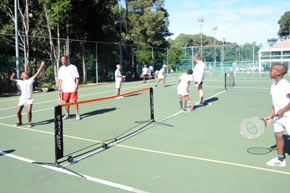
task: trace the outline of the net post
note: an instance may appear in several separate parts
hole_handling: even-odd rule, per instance
[[[59,104],[58,106],[55,106],[55,158],[57,163],[57,160],[63,157],[63,130],[62,113],[62,108]]]
[[[150,105],[151,119],[152,121],[156,121],[154,119],[154,108],[153,93],[153,89],[151,86],[150,91]]]
[[[224,85],[224,89],[227,90],[227,85],[226,87],[227,83],[226,85],[227,80],[227,76],[226,78],[227,74],[225,72],[224,75],[224,81],[225,79]]]

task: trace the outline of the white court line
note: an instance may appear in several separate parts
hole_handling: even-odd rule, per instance
[[[115,90],[108,90],[106,91],[98,92],[82,95],[79,96],[79,98],[87,96],[102,94],[104,93],[115,92]],[[144,88],[148,87],[148,85],[153,85],[156,83],[149,83],[149,84],[130,87],[121,89],[122,90],[127,90],[129,89],[143,87],[141,88],[145,87]],[[33,104],[36,105],[41,104],[50,103],[52,102],[57,103],[57,99],[54,100],[46,101],[35,103]],[[11,109],[14,109],[18,107],[16,106],[12,106],[14,107],[9,107],[0,109],[0,111]],[[171,81],[167,81],[169,82],[173,82],[173,80]],[[57,97],[57,94],[56,95]]]
[[[41,110],[32,111],[32,113],[34,113],[48,110],[55,108],[53,107],[49,107],[51,108],[39,109]],[[6,117],[1,117],[0,120],[13,117],[14,117],[18,116],[14,114],[15,115],[4,116]],[[26,115],[28,113],[22,113],[22,115]]]
[[[112,187],[117,188],[131,192],[138,193],[146,193],[145,191],[137,189],[133,187],[127,186],[120,184],[97,178],[83,174],[79,173],[83,176],[88,180],[91,181],[105,185]],[[22,157],[12,154],[0,151],[0,154],[5,156],[32,164],[32,163],[36,161]],[[159,121],[155,122],[150,126],[148,126],[145,130],[145,128],[139,131],[138,133],[142,132],[157,125],[182,113],[184,111],[180,111],[178,112],[173,114]],[[38,165],[42,167],[43,167],[59,172],[71,175],[73,176],[80,177],[80,176],[61,168],[58,168],[46,165]],[[223,93],[227,91],[225,90],[222,91],[204,100],[207,100]],[[32,131],[36,131],[38,130],[34,130],[30,129]]]
[[[82,174],[80,175],[84,176],[87,180],[91,181],[108,186],[124,190],[131,192],[138,193],[147,193],[146,191],[140,190],[133,187],[128,186],[105,180],[98,178]],[[8,153],[0,151],[0,155],[7,156],[7,157],[22,161],[24,162],[31,163],[31,164],[36,161],[32,160],[23,157]],[[62,173],[63,173],[77,177],[81,178],[81,177],[69,171],[64,169],[46,165],[37,165],[39,166],[56,171]]]

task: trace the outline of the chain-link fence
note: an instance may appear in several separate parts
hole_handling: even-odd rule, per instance
[[[76,65],[80,74],[80,82],[84,84],[87,83],[94,83],[112,81],[114,80],[114,72],[116,68],[116,64],[120,64],[120,43],[114,43],[87,41],[41,37],[36,36],[32,37],[19,36],[20,72],[27,71],[31,77],[37,70],[41,61],[47,61],[44,69],[39,76],[35,85],[38,87],[54,87],[57,81],[57,75],[58,69],[61,65],[60,60],[61,56],[66,55],[69,57],[70,63]],[[167,48],[146,47],[142,47],[135,45],[130,45],[122,44],[122,70],[124,75],[126,75],[126,81],[139,80],[142,72],[143,65],[151,66],[158,71],[162,66],[168,62]],[[1,70],[0,77],[2,85],[0,89],[0,93],[17,91],[15,85],[10,82],[9,78],[13,71],[16,71],[15,62],[15,43],[13,34],[0,34],[0,54]],[[24,41],[24,37],[26,38],[27,42]]]

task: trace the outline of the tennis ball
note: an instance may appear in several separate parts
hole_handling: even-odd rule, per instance
[[[33,14],[31,13],[29,13],[29,17],[32,18],[33,16]]]

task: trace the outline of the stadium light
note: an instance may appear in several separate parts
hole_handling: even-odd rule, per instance
[[[119,23],[120,38],[120,62],[121,70],[123,73],[124,68],[123,70],[123,59],[122,44],[122,20],[121,5],[121,0],[118,0],[119,6],[119,21],[120,25]]]
[[[15,19],[14,17],[15,21],[14,20],[15,24],[15,42],[16,58],[16,73],[18,80],[20,77],[20,73],[19,58],[19,51],[18,36],[18,17],[17,13],[18,15],[17,8],[18,10],[17,6],[18,4],[17,0],[14,0],[14,9]]]
[[[200,53],[202,58],[202,23],[204,22],[204,18],[200,17],[201,18],[197,18],[197,20],[200,24],[201,33],[200,36]]]
[[[253,71],[254,71],[255,57],[255,46],[256,42],[253,42],[253,62],[252,67],[253,65]]]

